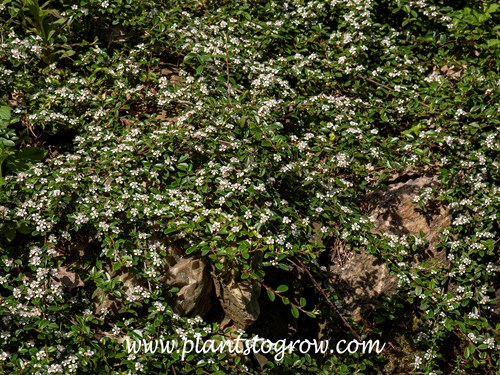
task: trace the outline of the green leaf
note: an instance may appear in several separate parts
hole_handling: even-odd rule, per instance
[[[6,121],[10,120],[11,116],[11,110],[12,110],[10,106],[8,106],[2,105],[4,106],[0,106],[0,120],[4,120]]]
[[[120,262],[116,262],[114,263],[113,264],[113,271],[116,271],[120,269],[122,265]]]
[[[190,254],[196,251],[196,247],[194,246],[192,246],[188,248],[185,251],[185,253],[189,255]]]
[[[180,163],[176,165],[179,170],[185,171],[189,169],[189,165],[186,163]]]
[[[163,232],[164,234],[168,234],[176,231],[176,228],[174,227],[168,227],[164,229]]]
[[[273,301],[275,300],[275,294],[269,289],[267,289],[267,294],[270,300]]]
[[[26,170],[33,164],[41,161],[46,157],[47,151],[43,149],[35,147],[27,147],[16,151],[6,159],[6,166],[11,172],[15,173]]]
[[[271,147],[272,145],[272,143],[266,140],[262,140],[261,144],[263,145],[261,146],[267,147]]]
[[[283,125],[279,123],[275,123],[271,125],[267,125],[262,128],[267,131],[273,131],[278,129],[282,129],[283,127]]]
[[[494,13],[495,12],[500,8],[500,4],[493,2],[494,3],[486,4],[484,6],[484,12],[488,14]]]
[[[15,142],[14,141],[2,138],[0,138],[0,142],[3,146],[7,147],[11,147],[15,146]]]
[[[0,227],[0,234],[4,236],[10,242],[11,242],[15,239],[16,235],[16,229],[9,223],[2,227]]]
[[[308,317],[312,318],[316,318],[316,314],[315,316],[314,312],[310,311],[307,311],[305,312]]]
[[[475,351],[475,349],[473,345],[470,345],[465,349],[464,356],[466,359],[470,357],[470,355],[474,353]]]
[[[402,132],[401,134],[406,135],[408,134],[413,133],[416,135],[418,135],[424,127],[425,126],[421,124],[417,124],[411,128]]]
[[[291,305],[291,312],[294,318],[298,319],[299,315],[299,310],[295,307],[297,306]]]
[[[72,56],[76,53],[75,51],[70,49],[71,50],[60,50],[56,52],[56,53],[60,55],[60,58],[66,58]]]
[[[487,41],[487,45],[489,48],[498,46],[500,43],[500,39],[490,39]]]
[[[288,289],[288,286],[284,285],[281,285],[275,290],[279,293],[283,293],[287,291],[288,291],[289,287]]]

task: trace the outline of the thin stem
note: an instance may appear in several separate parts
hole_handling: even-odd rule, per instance
[[[345,326],[348,328],[358,341],[361,341],[361,337],[357,331],[352,327],[339,310],[331,301],[326,294],[323,288],[319,284],[313,276],[308,269],[300,259],[297,259],[297,261],[300,265],[300,268],[297,264],[290,260],[288,261],[296,267],[306,272],[316,288],[324,298],[328,304],[336,313],[340,318]]]

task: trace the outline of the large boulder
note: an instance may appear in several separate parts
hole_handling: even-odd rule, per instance
[[[212,289],[212,283],[206,261],[203,259],[189,257],[179,258],[171,265],[167,268],[163,279],[168,285],[179,288],[173,307],[174,311],[181,316],[188,315],[197,315],[202,316],[206,314],[211,306],[210,293]]]
[[[427,253],[415,258],[415,262],[424,257],[431,257],[439,262],[446,262],[444,254],[436,252],[435,247],[439,232],[450,225],[450,216],[446,208],[435,202],[429,202],[425,209],[421,209],[415,199],[426,189],[430,189],[438,183],[437,177],[417,176],[407,176],[407,178],[399,178],[400,182],[390,183],[385,191],[375,196],[369,197],[372,205],[371,216],[375,224],[374,233],[392,238],[423,235],[428,242]],[[332,250],[329,269],[332,276],[332,287],[343,297],[344,307],[354,319],[359,320],[365,312],[373,307],[373,302],[382,295],[389,295],[395,292],[397,288],[397,280],[389,271],[387,264],[382,260],[363,251],[350,253],[340,241],[336,241]]]
[[[223,273],[213,273],[213,278],[216,294],[224,311],[226,320],[231,320],[237,328],[245,329],[258,319],[260,312],[260,308],[258,300],[261,292],[261,285],[256,281],[248,279],[242,280],[236,272],[225,272]]]
[[[416,200],[420,194],[430,190],[439,183],[437,176],[421,176],[402,182],[389,184],[388,189],[377,198],[375,207],[371,214],[376,226],[375,232],[382,234],[387,233],[400,236],[411,235],[419,236],[422,232],[429,243],[429,249],[433,251],[439,234],[441,230],[449,226],[451,222],[450,216],[447,209],[437,202],[431,200],[426,204],[424,208],[420,208]],[[435,253],[431,255],[440,257],[442,255]]]
[[[172,287],[176,287],[180,290],[176,293],[172,306],[175,312],[181,316],[192,315],[204,316],[211,307],[212,303],[210,297],[212,287],[212,283],[207,263],[204,259],[185,255],[181,249],[173,246],[168,246],[168,256],[166,260],[166,265],[160,279],[160,281]],[[94,295],[95,310],[97,314],[108,313],[116,314],[119,309],[123,306],[123,298],[134,299],[137,292],[147,288],[147,283],[137,277],[132,271],[122,269],[116,272],[109,271],[110,275],[113,279],[118,278],[123,286],[123,293],[122,297],[115,296],[111,293],[97,289]]]

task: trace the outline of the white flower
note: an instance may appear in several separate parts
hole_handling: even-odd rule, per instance
[[[413,362],[414,368],[415,370],[419,368],[422,363],[422,358],[420,356],[416,355],[415,358],[414,364]]]
[[[485,339],[483,343],[488,346],[489,349],[494,349],[495,345],[495,341],[494,338],[488,338],[486,339]]]

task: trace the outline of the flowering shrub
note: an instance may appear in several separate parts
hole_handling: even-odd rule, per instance
[[[498,7],[493,3],[474,1],[467,8],[430,1],[365,1],[213,2],[91,1],[48,3],[36,14],[28,1],[8,1],[1,5],[0,86],[1,113],[0,134],[0,159],[5,184],[0,187],[1,335],[0,369],[9,373],[70,373],[75,372],[137,373],[320,372],[345,374],[389,370],[400,353],[404,371],[420,373],[492,373],[498,366],[498,310],[494,296],[498,291],[498,111],[498,29],[493,20]],[[361,338],[377,335],[393,342],[404,336],[408,349],[389,349],[380,355],[314,356],[290,353],[280,362],[268,361],[263,369],[242,357],[223,354],[158,355],[125,353],[122,337],[180,338],[228,334],[218,324],[177,315],[171,307],[178,289],[165,283],[161,277],[168,264],[168,244],[176,244],[188,254],[206,259],[213,273],[232,271],[238,279],[258,282],[271,300],[282,300],[296,319],[304,316],[323,318],[328,326],[343,325],[342,335]],[[428,259],[415,264],[414,259],[429,244],[414,235],[386,236],[374,234],[366,199],[394,175],[411,171],[438,175],[440,184],[421,192],[417,200],[422,210],[430,209],[438,201],[449,209],[452,221],[435,246],[446,253],[446,261]],[[342,302],[328,284],[319,258],[332,237],[340,240],[352,251],[368,251],[386,262],[399,280],[398,291],[377,308],[372,319],[356,323],[327,307]],[[295,299],[290,285],[272,286],[265,278],[277,270],[293,272],[306,269],[319,298],[307,294]],[[118,312],[92,310],[92,302],[99,291],[123,301]],[[67,288],[60,281],[58,269],[74,264],[85,287]],[[135,274],[142,281],[131,292],[116,275],[124,270]],[[43,11],[46,24],[25,21]]]

